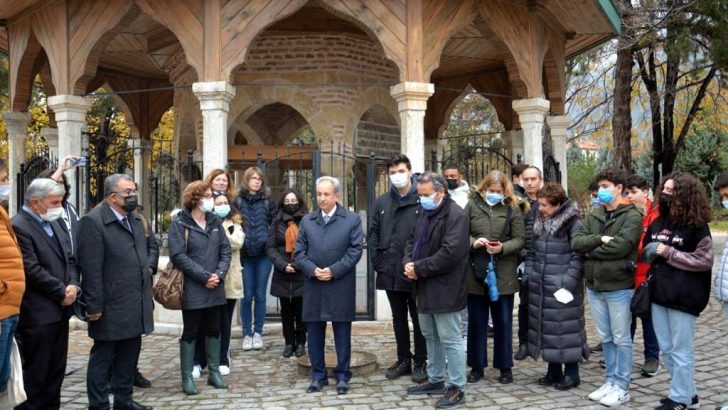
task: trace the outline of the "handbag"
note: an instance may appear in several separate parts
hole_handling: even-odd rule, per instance
[[[651,318],[651,300],[650,296],[649,283],[652,279],[652,272],[653,268],[651,267],[648,273],[647,279],[636,289],[630,303],[630,309],[633,315],[645,320]]]
[[[0,409],[11,409],[27,400],[27,396],[24,387],[22,364],[18,347],[14,337],[11,344],[10,366],[10,375],[8,381],[6,393],[0,399]]]
[[[183,306],[183,297],[184,273],[178,268],[170,260],[159,276],[153,288],[153,294],[154,300],[160,304],[165,308],[171,310],[181,310]],[[185,227],[185,252],[187,252],[187,247],[189,235],[189,230]]]

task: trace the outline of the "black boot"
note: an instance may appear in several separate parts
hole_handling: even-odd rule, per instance
[[[198,391],[194,382],[192,375],[195,351],[195,341],[187,342],[180,340],[180,362],[182,382],[183,392],[188,395],[197,395]]]
[[[520,344],[518,350],[514,356],[514,359],[520,361],[526,359],[528,355],[528,351],[527,346],[526,344]]]
[[[220,337],[206,337],[206,345],[208,368],[208,380],[207,384],[213,386],[217,389],[227,389],[228,387],[225,383],[219,371],[220,355]]]
[[[411,359],[407,358],[400,358],[395,364],[388,369],[385,375],[386,378],[392,380],[399,378],[403,375],[407,375],[412,373]]]
[[[502,384],[509,384],[513,382],[513,378],[512,371],[509,367],[509,369],[501,369],[500,372],[499,382]]]
[[[147,388],[151,387],[151,382],[143,376],[140,372],[138,368],[135,371],[133,384],[135,387],[142,388]]]
[[[292,355],[293,357],[294,351],[295,349],[293,345],[287,344],[286,344],[283,351],[282,356],[285,358],[290,358]]]
[[[306,350],[304,342],[296,345],[294,353],[296,357],[300,357],[306,354]]]

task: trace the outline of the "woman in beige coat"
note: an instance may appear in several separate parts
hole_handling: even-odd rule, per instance
[[[230,205],[230,199],[225,192],[213,191],[214,205],[213,212],[223,219],[223,227],[231,246],[232,258],[229,271],[224,280],[224,286],[227,305],[221,311],[221,344],[220,371],[221,375],[228,375],[230,371],[230,354],[229,350],[231,338],[231,331],[233,315],[235,311],[236,302],[243,297],[243,290],[242,269],[240,255],[240,251],[244,243],[245,235],[242,227],[243,219],[239,211]],[[206,361],[203,343],[198,342],[196,346],[198,346],[195,359],[195,366],[193,370],[193,378],[199,378],[206,365]]]

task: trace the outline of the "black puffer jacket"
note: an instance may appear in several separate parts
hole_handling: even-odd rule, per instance
[[[404,275],[403,258],[406,244],[422,210],[420,206],[414,176],[412,189],[405,197],[401,197],[394,187],[387,193],[381,196],[377,200],[368,232],[368,244],[373,266],[377,273],[376,284],[376,289],[391,291],[412,291],[413,285]]]
[[[183,310],[190,310],[225,305],[226,301],[224,286],[224,279],[229,269],[231,261],[231,247],[222,224],[222,220],[210,212],[206,214],[206,226],[203,230],[194,220],[189,210],[184,209],[173,220],[169,231],[168,242],[170,259],[176,267],[184,273],[184,287]],[[220,284],[211,290],[205,286],[212,273],[219,275],[221,280]],[[187,241],[185,245],[185,229],[189,232]]]
[[[261,191],[252,194],[248,191],[241,191],[235,201],[235,205],[240,211],[244,218],[244,222],[243,226],[246,237],[241,257],[248,256],[252,257],[265,255],[270,225],[276,214],[276,205],[269,195]]]
[[[588,358],[587,338],[585,329],[584,308],[583,257],[572,249],[570,239],[581,226],[579,206],[574,202],[568,201],[558,209],[553,217],[549,218],[539,215],[534,220],[534,228],[526,265],[526,273],[529,278],[529,323],[528,339],[529,355],[536,360],[542,353],[544,361],[556,363],[573,363]],[[553,293],[563,288],[572,293],[574,299],[565,305],[557,300]]]
[[[274,266],[274,270],[271,283],[270,294],[275,297],[284,298],[301,297],[303,293],[304,275],[299,269],[294,273],[286,272],[285,269],[288,264],[295,266],[293,258],[293,253],[286,253],[286,247],[285,234],[291,220],[298,226],[304,214],[298,214],[293,216],[281,210],[276,217],[271,225],[267,246],[267,253]]]

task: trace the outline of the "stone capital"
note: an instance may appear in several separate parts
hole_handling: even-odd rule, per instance
[[[16,138],[24,139],[27,132],[27,127],[32,120],[31,114],[28,112],[17,112],[13,111],[11,112],[6,112],[2,113],[6,126],[9,139]]]
[[[151,149],[152,145],[152,141],[145,139],[138,138],[134,138],[132,139],[128,139],[127,142],[128,147],[133,149],[138,148],[147,149]]]
[[[200,107],[202,111],[211,110],[221,110],[227,112],[229,111],[229,104],[236,94],[235,88],[229,83],[225,81],[219,81],[217,82],[196,82],[192,84],[192,90],[193,92],[200,102]]]
[[[430,83],[408,82],[403,82],[395,85],[390,88],[390,95],[398,102],[398,111],[401,112],[409,110],[416,110],[425,111],[427,107],[427,101],[432,94],[434,94],[434,84]]]
[[[568,129],[571,123],[571,118],[565,115],[563,116],[553,116],[547,117],[547,123],[551,130],[551,137],[566,137]]]
[[[513,110],[517,112],[519,116],[519,121],[522,125],[526,123],[538,123],[542,124],[545,117],[548,113],[550,108],[550,101],[539,98],[535,98],[531,99],[515,100],[512,103]]]
[[[52,109],[55,114],[56,122],[67,121],[85,123],[86,121],[86,114],[91,105],[91,101],[83,97],[74,95],[57,95],[48,97],[47,101],[48,107]]]

